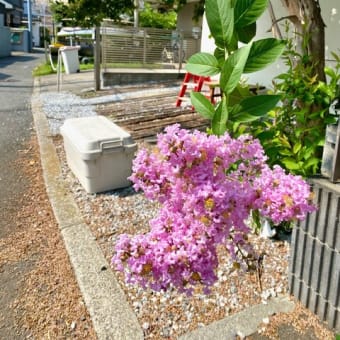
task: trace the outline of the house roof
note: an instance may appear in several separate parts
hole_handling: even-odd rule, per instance
[[[13,9],[13,5],[8,2],[7,2],[4,0],[0,0],[0,4],[3,4],[4,5],[6,9]]]

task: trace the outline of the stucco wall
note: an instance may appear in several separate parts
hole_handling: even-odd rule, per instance
[[[334,64],[331,52],[333,51],[339,54],[340,52],[340,39],[336,36],[340,30],[340,5],[339,0],[329,0],[325,1],[320,1],[322,16],[326,25],[325,33],[326,43],[325,49],[326,55],[326,62],[331,65]],[[245,75],[248,82],[254,84],[258,83],[266,86],[270,88],[272,87],[272,79],[277,75],[285,71],[286,67],[280,60],[262,71]],[[255,40],[272,36],[271,30],[271,20],[269,10],[266,10],[264,14],[259,19],[257,23],[257,32]],[[210,52],[214,51],[214,42],[209,36],[210,32],[205,20],[203,20],[201,47],[201,51]],[[277,19],[288,15],[280,0],[271,0],[274,10],[276,18]],[[282,31],[284,34],[284,27],[282,27]]]
[[[10,34],[10,30],[9,28],[4,26],[2,28],[0,25],[0,57],[3,57],[10,56],[11,52]]]
[[[11,41],[12,39],[11,45],[12,51],[30,52],[29,43],[29,32],[27,29],[21,30],[23,29],[16,29],[12,28],[11,31],[12,36]]]
[[[201,27],[201,19],[197,22],[193,21],[192,18],[194,14],[194,11],[195,3],[187,3],[181,10],[178,14],[177,21],[177,28],[186,31],[192,31],[193,26],[194,27]]]

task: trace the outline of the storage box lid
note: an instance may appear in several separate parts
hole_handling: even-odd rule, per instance
[[[118,148],[133,148],[133,152],[136,148],[136,144],[132,139],[130,134],[103,116],[90,116],[92,117],[72,118],[66,120],[60,130],[63,137],[68,139],[80,153],[82,157],[93,156],[104,151],[113,151]]]

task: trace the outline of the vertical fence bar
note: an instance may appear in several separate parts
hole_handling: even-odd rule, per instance
[[[146,37],[147,35],[147,31],[145,28],[143,31],[143,65],[147,64],[146,63],[147,47],[147,41]]]

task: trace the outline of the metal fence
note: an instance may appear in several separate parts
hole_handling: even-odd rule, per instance
[[[298,224],[293,232],[290,263],[289,268],[289,280],[290,292],[298,299],[309,309],[316,314],[323,320],[327,321],[330,327],[340,333],[340,189],[338,185],[330,183],[328,180],[320,180],[314,179],[310,181],[314,187],[315,201],[320,209],[309,215],[306,220]]]
[[[181,64],[185,62],[189,57],[199,51],[200,45],[200,40],[193,37],[192,32],[178,31],[150,28],[129,28],[116,26],[106,23],[101,27],[102,51],[102,67],[104,70],[114,67],[114,64],[119,64],[124,63],[150,65],[161,66],[165,64],[172,64],[172,67],[181,68]]]

